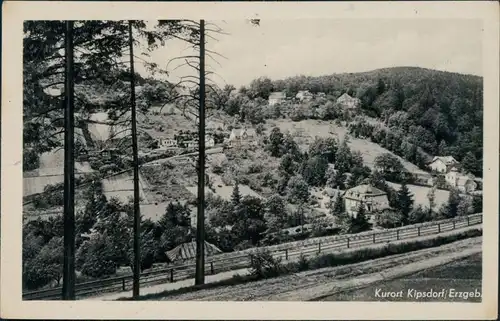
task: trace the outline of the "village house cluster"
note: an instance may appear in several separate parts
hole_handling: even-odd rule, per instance
[[[190,149],[198,147],[199,142],[198,138],[191,134],[180,134],[172,136],[162,137],[158,139],[158,144],[159,148],[166,149],[186,148]],[[207,148],[211,148],[215,146],[215,140],[212,135],[208,134],[205,138],[205,145]]]
[[[287,97],[286,93],[282,91],[278,92],[272,92],[269,97],[268,104],[271,106],[277,105],[283,103],[288,100],[294,100],[300,102],[306,102],[321,98],[326,98],[326,94],[323,92],[319,92],[314,94],[307,90],[301,90],[293,97]],[[353,109],[358,108],[361,104],[361,99],[350,96],[348,93],[344,93],[339,97],[337,98],[336,102],[348,109]]]
[[[436,173],[438,175],[443,175],[448,186],[453,188],[457,188],[460,192],[465,193],[469,193],[474,192],[477,188],[476,178],[472,174],[468,173],[464,173],[461,169],[461,165],[456,159],[451,156],[437,156],[433,158],[432,162],[428,165],[432,172]],[[436,178],[432,177],[430,183],[434,185]]]
[[[197,137],[197,133],[183,132],[176,135],[172,135],[158,138],[157,140],[159,149],[175,149],[182,148],[193,149],[198,147],[199,141]],[[243,127],[245,128],[232,129],[229,135],[229,138],[223,142],[226,146],[231,148],[235,147],[250,146],[254,146],[258,144],[256,130],[252,128]],[[206,148],[211,148],[216,146],[215,138],[213,134],[207,133],[205,139],[205,144]]]

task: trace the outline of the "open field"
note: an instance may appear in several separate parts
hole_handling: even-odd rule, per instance
[[[450,294],[450,288],[457,292],[475,292],[476,289],[481,293],[482,283],[482,253],[477,253],[468,257],[439,266],[422,271],[406,277],[387,282],[375,284],[364,288],[335,295],[324,301],[408,301],[429,302],[433,301],[456,302],[481,302],[481,297],[460,298]],[[438,292],[443,290],[447,291],[444,298],[419,298],[418,300],[408,295],[408,290],[412,290],[425,292],[433,289]],[[380,289],[380,293],[387,291],[399,291],[403,290],[403,296],[392,298],[375,298],[375,292]]]
[[[427,195],[430,189],[429,187],[420,186],[416,185],[407,185],[408,189],[413,193],[414,197],[415,205],[421,205],[424,207],[429,207],[429,201]],[[433,209],[438,209],[444,204],[448,201],[449,194],[450,192],[445,190],[441,190],[437,189],[435,192],[435,208]],[[400,190],[401,185],[396,183],[388,182],[388,185],[397,190]]]

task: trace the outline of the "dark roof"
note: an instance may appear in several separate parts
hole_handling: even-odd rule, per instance
[[[196,256],[196,241],[191,241],[193,242],[184,243],[167,252],[166,255],[171,261],[186,260],[194,259]],[[204,243],[205,253],[205,257],[217,254],[222,253],[222,251],[214,245],[206,241]]]

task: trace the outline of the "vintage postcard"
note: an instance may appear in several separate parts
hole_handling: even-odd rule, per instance
[[[497,2],[235,2],[39,2],[7,1],[3,4],[1,228],[1,317],[31,319],[309,319],[493,319],[497,316],[498,285],[499,8]]]

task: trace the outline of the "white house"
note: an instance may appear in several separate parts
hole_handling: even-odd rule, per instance
[[[178,146],[177,141],[173,138],[167,137],[169,138],[160,138],[159,143],[160,147],[167,148],[176,147]]]
[[[353,109],[358,108],[361,104],[361,100],[357,98],[351,97],[349,94],[345,93],[339,97],[336,102],[340,104],[345,108],[349,109]]]
[[[244,128],[242,129],[233,129],[231,132],[229,139],[229,143],[231,147],[234,147],[244,145],[255,145],[257,142],[257,135],[255,129],[251,128]]]
[[[390,208],[387,193],[383,191],[371,186],[372,185],[363,184],[350,189],[345,192],[343,196],[346,211],[350,216],[356,217],[359,206],[363,204],[368,215],[374,211],[386,209]]]
[[[428,167],[433,171],[440,173],[447,173],[454,167],[458,165],[460,163],[451,156],[435,156],[432,161],[432,162],[428,164]]]
[[[268,101],[270,106],[275,106],[273,105],[279,104],[285,101],[286,99],[286,94],[283,92],[272,92],[269,97]]]
[[[314,98],[313,94],[308,91],[300,91],[296,94],[295,98],[301,101],[308,101],[313,99]]]
[[[477,187],[477,183],[474,181],[474,177],[471,175],[466,175],[459,173],[455,166],[445,175],[445,179],[448,185],[454,188],[457,188],[460,192],[465,193],[469,193],[475,191]]]

